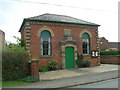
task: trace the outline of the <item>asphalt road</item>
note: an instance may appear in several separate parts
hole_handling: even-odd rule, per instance
[[[19,86],[13,87],[8,87],[6,88],[11,88],[14,90],[17,90],[12,88],[63,88],[67,87],[66,88],[68,87],[77,85],[90,83],[103,80],[106,80],[118,77],[118,71],[117,70],[115,71],[106,72],[100,73],[96,73],[85,75],[74,77],[66,78],[58,79],[50,81],[42,81],[38,82],[28,85]]]
[[[72,87],[69,88],[118,88],[118,78],[116,79],[112,79],[100,82],[89,84],[85,85],[81,85]],[[120,78],[119,79],[120,81]]]

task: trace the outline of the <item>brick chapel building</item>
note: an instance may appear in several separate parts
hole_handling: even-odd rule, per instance
[[[84,60],[87,60],[92,62],[91,65],[92,66],[100,65],[100,59],[99,57],[95,58],[92,58],[91,55],[91,51],[94,50],[99,50],[99,47],[98,26],[101,26],[100,25],[85,21],[71,17],[63,15],[49,14],[45,14],[37,16],[24,19],[19,31],[21,34],[21,38],[23,38],[24,39],[26,44],[26,48],[30,53],[32,57],[32,58],[36,58],[40,60],[39,65],[40,68],[43,65],[47,65],[48,62],[52,60],[55,60],[59,62],[62,66],[62,68],[72,68],[76,67],[75,61],[77,58],[77,52],[79,55],[83,54],[84,56]]]

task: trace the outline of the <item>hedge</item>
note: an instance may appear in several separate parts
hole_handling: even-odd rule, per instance
[[[102,51],[101,50],[100,55],[120,55],[120,51]]]
[[[2,80],[6,80],[4,81],[9,80],[17,80],[25,77],[29,75],[30,75],[30,70],[28,61],[30,60],[30,57],[28,53],[24,52],[2,52]]]

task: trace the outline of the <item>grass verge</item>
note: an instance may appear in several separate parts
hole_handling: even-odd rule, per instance
[[[2,83],[2,87],[11,87],[23,85],[28,85],[33,83],[35,82],[31,82],[27,83],[29,82],[19,81],[3,81]]]

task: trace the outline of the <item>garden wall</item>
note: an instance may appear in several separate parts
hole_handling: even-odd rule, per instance
[[[112,56],[108,55],[101,55],[100,58],[101,64],[120,64],[120,56],[114,55],[113,56],[111,55]]]

